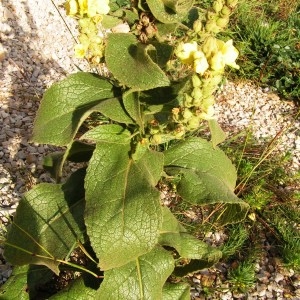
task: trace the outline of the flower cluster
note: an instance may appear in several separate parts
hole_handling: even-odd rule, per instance
[[[236,64],[236,60],[239,54],[238,50],[233,45],[233,41],[229,40],[225,42],[216,38],[215,34],[219,32],[225,28],[229,21],[229,17],[233,9],[237,5],[237,0],[215,0],[212,9],[207,12],[205,24],[201,19],[196,20],[193,25],[193,33],[190,35],[191,41],[185,42],[180,42],[175,51],[176,57],[184,64],[190,66],[194,73],[191,78],[192,88],[189,92],[184,93],[180,106],[172,111],[172,120],[178,124],[183,124],[185,128],[192,130],[198,127],[202,120],[208,120],[214,117],[214,93],[222,79],[222,75],[226,66],[229,66],[237,69],[240,67]]]
[[[65,4],[66,11],[68,15],[78,18],[80,34],[78,38],[79,42],[75,47],[75,57],[80,58],[87,58],[91,64],[98,64],[103,56],[104,50],[104,44],[99,27],[102,20],[102,15],[106,15],[110,10],[109,4],[109,0],[68,0]]]
[[[82,18],[85,14],[86,15],[91,18],[96,16],[98,14],[103,15],[108,13],[110,9],[109,5],[109,0],[68,0],[65,5],[66,10],[68,15],[73,16],[80,15]]]

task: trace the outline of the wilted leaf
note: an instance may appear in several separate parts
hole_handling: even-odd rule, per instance
[[[162,299],[162,293],[163,285],[174,269],[174,261],[172,255],[167,251],[159,247],[156,247],[150,252],[142,256],[138,257],[133,261],[121,267],[106,271],[104,274],[104,280],[100,287],[99,291],[97,294],[98,299],[124,299],[128,300],[145,299],[143,300],[152,299]]]
[[[105,54],[107,66],[117,80],[122,84],[130,88],[137,90],[145,90],[157,87],[169,85],[169,80],[167,77],[157,64],[153,62],[147,52],[155,47],[148,45],[144,45],[138,42],[136,38],[133,34],[116,33],[108,35],[108,39]]]
[[[106,143],[98,143],[90,162],[87,172],[85,187],[86,187],[86,208],[85,217],[88,234],[90,238],[91,244],[100,262],[100,267],[105,270],[121,266],[135,259],[139,256],[148,252],[155,246],[158,240],[159,229],[161,224],[161,209],[159,199],[159,193],[154,187],[159,171],[161,176],[163,162],[162,157],[158,159],[157,155],[145,154],[140,160],[136,161],[130,158],[129,154],[131,150],[130,144]]]

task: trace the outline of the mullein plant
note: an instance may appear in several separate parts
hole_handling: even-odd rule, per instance
[[[94,67],[104,63],[109,71],[109,77],[80,71],[56,83],[45,92],[35,120],[32,140],[37,143],[64,146],[65,150],[50,154],[44,160],[44,166],[55,179],[55,183],[39,183],[25,194],[19,205],[5,242],[4,257],[16,267],[12,277],[0,292],[5,299],[28,299],[36,299],[37,288],[52,278],[53,273],[59,275],[64,265],[80,271],[64,291],[59,292],[56,298],[76,299],[80,293],[87,299],[190,299],[190,287],[184,283],[175,283],[169,279],[173,276],[180,277],[212,266],[222,258],[222,250],[211,246],[189,233],[172,212],[161,200],[158,185],[162,180],[176,181],[176,195],[191,207],[209,205],[214,208],[208,222],[221,226],[242,221],[248,213],[249,205],[234,193],[237,177],[236,169],[224,152],[216,146],[225,138],[213,115],[214,94],[224,75],[226,66],[238,68],[235,62],[238,54],[232,40],[224,41],[218,39],[217,34],[225,28],[236,1],[215,1],[212,8],[205,12],[193,6],[193,0],[143,0],[130,2],[99,0],[69,0],[66,4],[67,13],[78,20],[80,33],[75,50],[76,55],[86,59]],[[100,122],[82,134],[81,125],[95,112],[104,116],[109,122]],[[66,179],[61,177],[66,160],[83,164]],[[211,132],[211,142],[192,133],[207,122]],[[82,265],[70,260],[70,255],[80,249],[89,262]],[[187,26],[184,21],[192,16]]]
[[[179,98],[177,105],[170,110],[168,115],[162,118],[149,120],[147,129],[148,137],[141,142],[156,145],[167,142],[173,139],[181,139],[189,132],[198,129],[205,119],[210,123],[215,120],[213,106],[215,102],[214,94],[222,80],[226,66],[238,69],[236,62],[239,52],[233,45],[233,40],[222,41],[215,36],[228,26],[230,16],[237,4],[238,0],[215,0],[211,9],[194,21],[192,28],[189,28],[183,38],[178,39],[166,68],[172,69],[175,61],[183,66],[189,74],[189,79],[187,83],[189,87]],[[154,33],[158,30],[149,15],[141,13],[139,24],[133,23],[131,28],[126,21],[106,31],[102,25],[103,17],[110,13],[109,0],[68,0],[65,5],[67,14],[78,19],[79,27],[79,42],[75,47],[75,57],[88,59],[92,67],[106,60],[105,59],[106,32],[121,32],[126,33],[130,32],[138,34],[140,27],[145,26],[144,34],[149,35],[144,39],[160,37]],[[140,8],[133,4],[132,11],[136,12]],[[216,121],[211,127],[216,128]],[[152,26],[144,25],[146,22]],[[218,132],[222,132],[218,126]]]

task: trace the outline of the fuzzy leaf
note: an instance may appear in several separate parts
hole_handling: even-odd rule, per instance
[[[120,144],[112,143],[98,143],[90,162],[87,172],[85,185],[86,189],[86,206],[85,217],[88,234],[90,238],[91,244],[100,262],[101,269],[106,270],[124,265],[151,250],[157,242],[158,238],[158,233],[161,223],[161,211],[159,199],[159,193],[154,186],[161,175],[163,162],[162,157],[155,154],[144,155],[140,160],[136,161],[130,158],[129,154],[131,149],[129,143],[124,145],[121,136],[121,140]]]
[[[157,20],[163,23],[175,23],[179,22],[185,18],[191,8],[193,4],[194,0],[180,0],[176,1],[166,0],[146,0],[147,3],[150,9],[152,14],[154,15]]]
[[[167,77],[157,64],[153,62],[148,53],[148,51],[153,49],[154,47],[150,45],[144,45],[138,42],[136,38],[133,34],[116,33],[108,35],[108,39],[105,54],[107,66],[117,80],[122,84],[130,88],[137,90],[148,90],[157,87],[169,85],[169,80]]]
[[[5,300],[27,300],[29,299],[29,295],[27,291],[27,278],[28,266],[24,266],[20,267],[14,267],[13,271],[11,275],[4,285],[0,287],[0,299]]]
[[[91,140],[95,142],[107,142],[111,143],[115,142],[118,144],[122,141],[123,143],[128,144],[130,140],[131,136],[131,133],[127,130],[122,127],[122,126],[115,124],[109,124],[105,125],[101,125],[94,128],[90,130],[83,135],[82,135],[80,139],[85,140],[83,139],[90,140]]]
[[[124,107],[122,102],[120,98],[112,98],[100,102],[96,107],[95,110],[100,112],[105,116],[110,119],[117,122],[127,124],[134,124],[133,120],[128,114]]]
[[[167,63],[170,59],[173,52],[173,47],[168,44],[154,41],[154,42],[150,43],[155,47],[152,51],[150,49],[149,53],[151,56],[154,62],[158,64],[161,68],[165,67]],[[165,26],[167,25],[165,24],[164,24]]]
[[[71,142],[83,120],[91,113],[93,107],[102,100],[115,97],[116,91],[115,87],[105,79],[100,78],[95,75],[88,73],[80,72],[72,75],[59,82],[54,84],[46,91],[42,100],[35,120],[33,134],[33,141],[39,143],[44,143],[62,146],[66,145]]]
[[[100,287],[99,291],[97,294],[97,299],[124,299],[128,300],[145,299],[143,300],[152,299],[162,299],[162,293],[163,285],[174,269],[174,261],[172,255],[167,251],[159,247],[156,247],[150,252],[142,256],[138,257],[133,261],[121,267],[104,272],[104,280]]]
[[[172,284],[167,282],[163,288],[163,295],[162,299],[165,300],[190,300],[190,287],[188,284],[180,283]]]
[[[211,143],[199,138],[191,138],[179,143],[165,151],[165,158],[166,172],[171,175],[176,175],[181,174],[181,179],[177,187],[179,195],[187,202],[198,205],[214,204],[217,203],[224,204],[223,208],[220,212],[215,214],[215,218],[219,223],[224,224],[241,221],[245,216],[248,210],[248,205],[234,194],[236,178],[236,171],[231,162],[224,153],[219,148],[214,149]]]
[[[140,105],[139,96],[140,93],[131,89],[123,94],[123,103],[126,110],[131,117],[140,127],[140,128],[144,129],[143,118]]]
[[[67,182],[64,185],[43,183],[36,186],[31,190],[25,194],[24,198],[20,201],[15,217],[8,234],[4,250],[4,257],[15,265],[36,264],[44,265],[51,269],[54,273],[59,274],[58,264],[60,263],[55,259],[64,259],[77,240],[83,240],[85,228],[83,217],[84,203],[84,198],[83,179],[86,171],[82,169],[71,175]]]

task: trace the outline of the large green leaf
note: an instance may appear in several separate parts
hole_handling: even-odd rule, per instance
[[[73,138],[82,122],[91,112],[93,107],[102,100],[115,97],[116,91],[114,87],[108,80],[101,78],[89,73],[80,72],[71,75],[65,79],[51,86],[45,93],[39,108],[34,125],[33,136],[33,141],[40,143],[48,143],[60,146],[67,145]]]
[[[163,288],[163,295],[162,299],[165,300],[190,300],[190,287],[188,284],[180,283],[172,284],[167,282]]]
[[[170,0],[146,0],[147,3],[150,9],[152,14],[154,15],[157,20],[163,23],[175,23],[179,22],[185,18],[191,8],[193,4],[194,0],[176,0],[178,1]]]
[[[216,249],[201,241],[195,237],[187,233],[185,229],[177,220],[167,207],[163,207],[163,223],[159,240],[159,243],[162,245],[171,247],[175,248],[181,257],[189,259],[200,259],[215,263],[222,257],[222,252]]]
[[[133,34],[115,33],[108,36],[107,46],[105,52],[106,62],[109,69],[117,80],[122,84],[130,88],[137,90],[148,90],[157,87],[169,85],[169,80],[164,73],[155,62],[154,63],[148,53],[149,50],[155,49],[154,46],[141,44],[137,40]]]
[[[166,280],[171,274],[174,268],[174,261],[172,255],[167,251],[159,247],[155,247],[152,251],[142,256],[138,257],[133,261],[121,267],[104,272],[104,280],[100,287],[99,291],[97,294],[97,299],[124,299],[128,300],[145,299],[143,300],[152,299],[162,299],[162,292],[163,286]]]
[[[53,296],[48,299],[52,300],[56,299],[63,300],[93,300],[97,299],[96,296],[97,290],[95,290],[85,285],[84,281],[82,277],[79,278],[72,282],[65,288]]]
[[[88,234],[90,238],[91,244],[100,262],[100,267],[105,270],[121,266],[129,262],[134,260],[139,256],[148,252],[154,247],[158,240],[159,229],[161,224],[161,211],[159,199],[159,193],[154,187],[162,173],[163,159],[162,155],[158,155],[154,152],[149,152],[142,156],[139,160],[135,161],[129,155],[131,148],[129,143],[125,144],[123,138],[120,136],[120,143],[116,145],[116,143],[102,142],[97,144],[95,151],[88,167],[85,185],[86,189],[86,206],[85,217]]]
[[[221,211],[215,214],[215,220],[222,224],[237,222],[244,218],[248,210],[248,205],[234,194],[234,190],[237,176],[235,168],[224,152],[217,148],[213,148],[212,144],[200,138],[190,138],[169,148],[165,153],[165,160],[166,172],[171,175],[176,175],[180,174],[181,179],[177,187],[179,193],[184,200],[190,203],[200,205],[220,203],[224,205]]]
[[[58,267],[59,263],[56,259],[63,260],[72,248],[77,240],[84,240],[85,227],[83,218],[84,202],[84,194],[83,179],[85,175],[85,170],[77,170],[64,185],[43,183],[36,186],[31,190],[25,194],[24,198],[20,201],[15,217],[8,234],[4,250],[4,257],[14,265],[37,264],[48,266],[56,274],[60,273]]]

